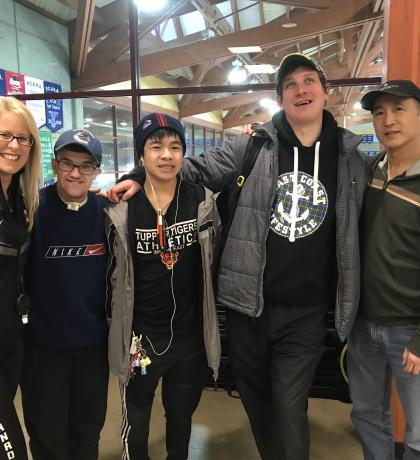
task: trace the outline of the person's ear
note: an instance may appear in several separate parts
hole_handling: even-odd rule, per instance
[[[329,83],[326,83],[325,89],[326,99],[325,98],[326,102],[329,98],[331,93],[331,88]]]
[[[93,176],[93,180],[97,178],[96,177],[102,173],[102,172],[101,168],[97,167],[94,172]]]

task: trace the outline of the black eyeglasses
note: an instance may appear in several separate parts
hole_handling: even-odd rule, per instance
[[[8,132],[0,132],[0,141],[7,142],[9,143],[13,141],[13,139],[16,139],[17,143],[21,145],[28,146],[32,146],[34,143],[34,139],[30,136],[16,136]]]
[[[91,175],[95,172],[96,168],[97,167],[89,164],[85,164],[77,165],[70,161],[65,159],[61,159],[63,160],[56,160],[58,165],[58,169],[64,171],[68,172],[74,170],[72,169],[77,168],[80,174],[85,175]]]

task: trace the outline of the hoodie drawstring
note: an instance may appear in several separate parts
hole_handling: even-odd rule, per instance
[[[320,143],[321,142],[317,141],[315,147],[314,168],[314,177],[313,198],[313,204],[316,205],[318,204],[318,181],[319,161],[319,153]]]
[[[293,182],[292,205],[290,214],[291,216],[291,221],[289,239],[290,243],[295,241],[296,224],[298,211],[298,204],[299,200],[298,191],[298,148],[294,146],[294,159]],[[316,205],[318,204],[318,181],[319,163],[319,159],[320,141],[317,141],[315,145],[314,168],[313,200],[313,204]]]
[[[292,202],[291,213],[291,223],[289,239],[290,242],[294,242],[295,240],[296,223],[298,207],[298,203],[299,199],[298,194],[298,148],[294,146],[294,161],[293,184]]]

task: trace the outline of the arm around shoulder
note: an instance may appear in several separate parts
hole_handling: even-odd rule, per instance
[[[201,155],[196,157],[189,157],[185,159],[182,174],[183,178],[192,182],[203,185],[214,192],[218,192],[230,186],[230,185],[241,169],[242,160],[250,137],[246,135],[238,135],[233,140],[225,142],[220,146],[205,152]]]

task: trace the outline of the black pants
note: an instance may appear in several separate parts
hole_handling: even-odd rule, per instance
[[[148,460],[148,443],[149,427],[152,405],[156,388],[162,376],[162,401],[165,412],[166,422],[166,447],[168,460],[186,460],[188,456],[188,450],[191,431],[191,422],[192,416],[199,403],[204,385],[208,375],[207,362],[203,351],[194,352],[192,348],[187,353],[188,347],[171,347],[167,353],[159,357],[150,352],[149,348],[143,344],[153,362],[147,367],[147,375],[140,375],[140,371],[129,381],[128,385],[121,385],[121,390],[123,409],[122,436],[123,446],[123,459]],[[153,343],[156,350],[164,349]]]
[[[22,353],[22,343],[19,337],[19,340],[14,340],[13,343],[2,343],[0,346],[1,353],[0,354],[0,460],[14,459],[17,460],[27,460],[26,445],[13,402],[20,377]]]
[[[309,460],[309,433],[307,415],[308,396],[316,367],[325,349],[326,322],[325,318],[327,307],[301,307],[267,306],[260,318],[252,318],[231,310],[228,312],[229,340],[229,347],[232,369],[244,407],[247,413],[259,452],[263,460]]]
[[[98,456],[98,447],[100,432],[104,424],[106,413],[108,380],[109,376],[106,344],[73,351],[59,351],[25,347],[24,363],[21,387],[25,423],[30,439],[30,448],[34,460],[96,460]]]

